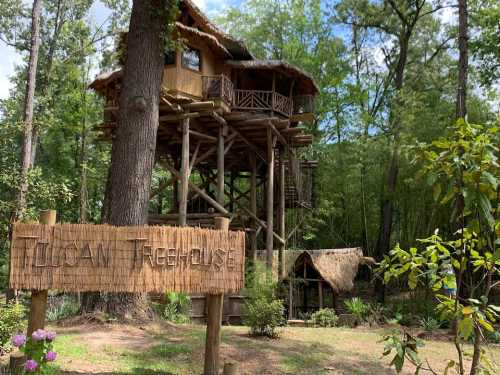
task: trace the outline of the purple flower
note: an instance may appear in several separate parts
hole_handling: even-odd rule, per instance
[[[32,359],[30,359],[26,361],[25,366],[25,370],[28,372],[35,372],[35,371],[38,367],[38,363],[34,360]]]
[[[32,333],[32,337],[33,341],[37,342],[45,340],[46,336],[46,332],[44,330],[40,329],[37,330]]]
[[[56,337],[56,332],[52,331],[47,331],[46,334],[46,340],[51,341],[53,341]]]
[[[56,360],[57,354],[56,352],[52,351],[48,351],[45,356],[46,361],[48,362],[52,362]]]
[[[13,346],[18,347],[20,347],[25,344],[26,340],[26,336],[22,334],[18,334],[13,336],[12,341]]]

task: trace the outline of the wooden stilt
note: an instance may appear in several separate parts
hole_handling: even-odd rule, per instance
[[[218,295],[207,295],[207,308],[208,312],[207,327],[205,352],[204,375],[219,375],[220,362],[219,357],[223,308],[223,301],[224,297],[223,293]],[[227,231],[229,230],[229,219],[220,217],[215,219],[216,229]]]
[[[295,271],[296,270],[293,270],[293,274],[290,276],[289,281],[289,305],[288,318],[289,320],[293,319],[294,314],[293,313],[293,279]]]
[[[180,180],[179,203],[179,226],[187,226],[187,205],[188,201],[189,181],[189,176],[190,166],[189,161],[190,155],[189,132],[189,127],[190,121],[189,116],[182,120],[182,142],[181,165]]]
[[[285,239],[286,235],[285,220],[285,203],[286,205],[285,196],[285,173],[284,152],[283,148],[280,153],[279,168],[279,202],[277,215],[278,219],[278,233],[281,238]],[[282,243],[284,244],[279,244],[279,255],[278,274],[280,279],[285,278],[285,261],[284,254],[286,243]]]
[[[250,167],[251,171],[250,188],[250,211],[257,217],[257,165],[256,156],[254,153],[250,153]],[[250,245],[252,261],[255,266],[257,259],[257,236],[258,222],[252,218],[251,227],[252,229],[250,237]]]
[[[267,191],[266,198],[267,221],[266,244],[266,265],[268,270],[272,270],[273,262],[273,246],[274,214],[274,137],[271,129],[269,127],[267,133],[267,157],[268,161],[267,180]]]
[[[323,296],[323,285],[322,281],[319,281],[318,283],[319,301],[319,308],[322,309],[323,309],[324,305]]]
[[[225,145],[224,136],[225,130],[223,124],[219,128],[218,142],[217,153],[217,201],[220,205],[224,206],[224,177],[225,173],[224,158],[224,149]]]

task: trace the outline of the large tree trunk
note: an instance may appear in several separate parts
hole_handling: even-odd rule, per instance
[[[456,108],[456,118],[465,118],[467,111],[466,101],[467,95],[468,67],[468,11],[467,0],[458,0],[459,10],[459,39],[458,43],[459,49],[458,84]]]
[[[127,59],[125,63],[116,133],[113,146],[106,201],[107,206],[105,219],[107,223],[118,226],[137,225],[145,225],[147,221],[152,171],[154,166],[159,112],[159,99],[163,70],[163,58],[164,38],[168,21],[166,15],[167,1],[134,0],[127,43]],[[145,296],[127,293],[113,294],[109,293],[103,298],[95,294],[84,297],[82,309],[103,308],[110,314],[123,318],[130,317],[143,318],[146,311]]]
[[[27,197],[29,185],[28,176],[31,167],[32,155],[32,143],[33,123],[34,103],[38,58],[40,43],[40,18],[42,7],[42,0],[34,0],[32,11],[31,40],[30,56],[27,71],[27,79],[24,108],[24,116],[23,141],[21,158],[20,181],[15,219],[22,219],[25,214],[27,206]]]

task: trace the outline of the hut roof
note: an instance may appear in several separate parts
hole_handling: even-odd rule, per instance
[[[212,50],[220,55],[225,58],[232,58],[232,55],[229,51],[216,37],[212,35],[199,30],[195,28],[191,27],[185,25],[180,22],[176,22],[176,26],[177,30],[181,36],[189,39],[193,38],[199,38],[209,46]]]
[[[123,72],[122,73],[122,68],[119,68],[112,71],[110,71],[99,74],[89,86],[89,88],[96,90],[96,91],[101,93],[104,87],[111,82],[116,80],[121,79]]]
[[[289,77],[298,79],[307,92],[314,95],[320,92],[319,88],[311,75],[303,70],[284,61],[278,60],[229,60],[224,63],[231,67],[239,69],[269,70],[277,71]]]
[[[210,21],[208,17],[196,6],[192,0],[182,0],[181,6],[185,7],[191,16],[201,28],[205,28],[207,32],[212,34],[227,48],[234,58],[243,60],[252,59],[254,58],[243,41],[238,40],[227,34]]]
[[[354,280],[357,274],[359,265],[372,263],[372,258],[363,257],[362,248],[349,248],[345,249],[337,249],[321,250],[303,251],[295,261],[295,265],[300,264],[305,256],[310,260],[311,264],[326,282],[337,292],[348,292],[352,290],[354,286]]]

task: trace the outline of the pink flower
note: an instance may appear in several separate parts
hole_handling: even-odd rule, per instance
[[[47,362],[51,362],[55,361],[57,357],[57,353],[53,351],[48,351],[45,356],[45,358]]]
[[[26,340],[26,336],[22,334],[17,334],[19,335],[14,335],[11,341],[12,341],[13,346],[18,347],[20,347],[25,344]]]
[[[38,363],[34,360],[32,359],[30,359],[26,361],[25,366],[25,370],[28,372],[35,372],[35,371],[38,367]]]
[[[46,334],[46,340],[51,341],[53,341],[56,337],[56,332],[52,331],[47,331]]]
[[[42,341],[46,339],[46,332],[43,330],[41,329],[37,329],[39,330],[34,331],[32,335],[32,337],[33,341],[37,342]]]

